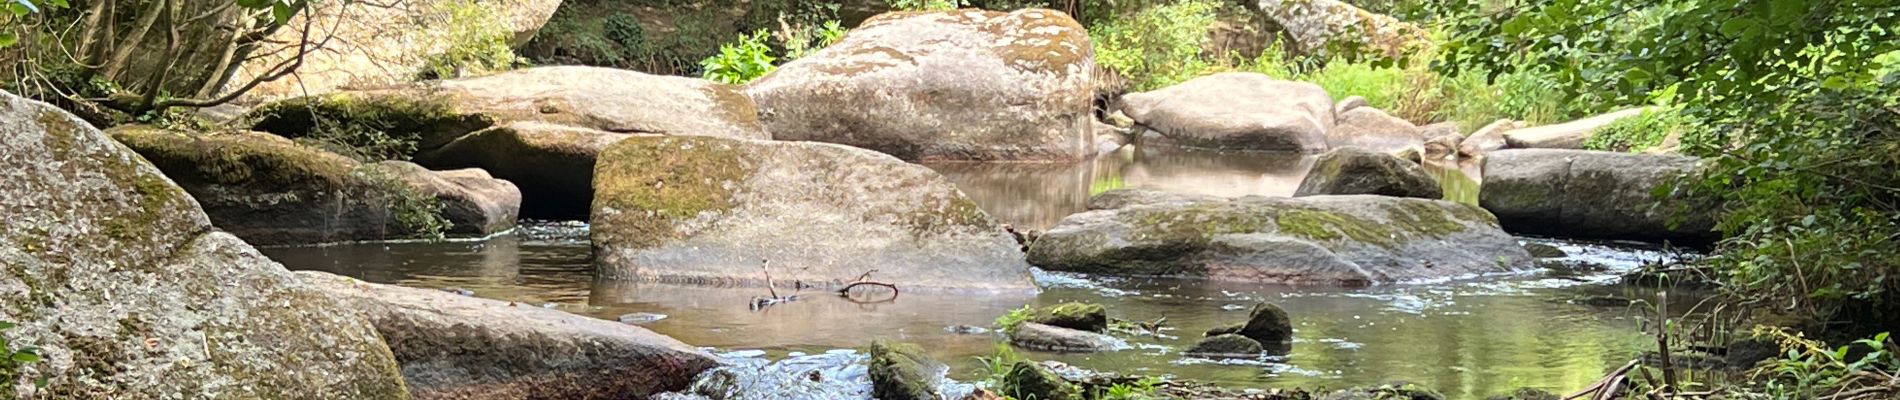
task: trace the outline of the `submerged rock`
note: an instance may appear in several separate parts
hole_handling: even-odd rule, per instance
[[[1264,351],[1261,343],[1253,339],[1236,334],[1223,334],[1206,337],[1183,353],[1187,355],[1220,358],[1250,358],[1257,357]]]
[[[1028,255],[1030,263],[1051,270],[1142,276],[1187,276],[1222,280],[1301,284],[1362,285],[1455,277],[1491,272],[1512,271],[1529,267],[1529,255],[1482,210],[1472,206],[1444,201],[1359,195],[1286,198],[1246,197],[1234,200],[1130,205],[1119,209],[1090,211],[1069,216],[1035,242]]]
[[[847,283],[874,269],[875,278],[904,288],[953,288],[1006,290],[1034,290],[1017,243],[970,199],[936,172],[876,152],[825,143],[735,140],[705,137],[633,137],[615,144],[602,154],[597,167],[592,232],[598,276],[609,279],[708,284],[763,285],[762,260],[770,260],[772,278],[779,284],[830,287]]]
[[[1379,109],[1370,107],[1357,107],[1337,114],[1336,124],[1326,132],[1328,145],[1332,148],[1356,147],[1378,153],[1395,154],[1408,149],[1416,149],[1421,147],[1424,141],[1420,128],[1410,122]]]
[[[841,41],[790,63],[749,84],[746,91],[759,105],[761,118],[775,139],[838,143],[882,152],[908,160],[1076,160],[1095,153],[1097,143],[1092,132],[1092,51],[1086,30],[1066,14],[1041,8],[1006,12],[965,9],[927,12],[897,12],[880,15],[851,30]]]
[[[404,161],[364,165],[344,156],[268,134],[252,132],[182,133],[145,126],[122,126],[108,131],[113,138],[133,149],[183,186],[204,208],[214,225],[255,244],[294,244],[407,238],[429,233],[435,218],[445,218],[448,232],[480,236],[513,228],[521,196],[512,184],[477,173],[430,171]]]
[[[1075,329],[1053,326],[1035,322],[1023,322],[1007,334],[1012,344],[1026,348],[1044,351],[1063,352],[1093,352],[1114,351],[1129,348],[1125,342],[1117,338],[1099,333]]]
[[[1649,108],[1631,108],[1558,124],[1515,129],[1505,133],[1504,137],[1509,148],[1519,149],[1534,148],[1565,149],[1582,149],[1585,141],[1595,134],[1596,130],[1623,118],[1636,116],[1644,112]]]
[[[868,352],[870,356],[869,374],[873,387],[873,397],[883,400],[933,400],[941,397],[935,392],[945,367],[928,358],[918,346],[906,343],[895,343],[882,340],[877,340],[872,342]]]
[[[599,153],[609,146],[631,135],[586,128],[582,128],[539,122],[518,122],[483,130],[459,138],[438,149],[422,153],[416,157],[417,162],[441,168],[481,168],[499,178],[511,181],[519,187],[523,196],[522,215],[532,218],[584,219],[592,202],[594,165]]]
[[[1321,155],[1295,191],[1295,196],[1334,195],[1351,195],[1362,194],[1386,196],[1437,199],[1444,198],[1442,187],[1418,164],[1390,155],[1359,148],[1335,148]]]
[[[1107,329],[1108,321],[1105,307],[1098,304],[1071,302],[1057,305],[1040,310],[1028,321],[1059,327],[1094,332],[1103,332]]]
[[[401,365],[401,373],[418,399],[618,398],[639,398],[687,387],[694,376],[719,364],[715,357],[676,340],[639,327],[515,303],[454,295],[433,290],[374,284],[321,272],[300,270],[297,277],[345,304],[350,313],[371,320]]]
[[[1517,232],[1565,237],[1657,241],[1668,241],[1692,246],[1710,243],[1718,237],[1713,230],[1716,206],[1688,198],[1681,190],[1668,190],[1660,204],[1654,194],[1658,187],[1693,173],[1700,161],[1692,157],[1567,150],[1530,149],[1501,151],[1491,154],[1485,163],[1479,199],[1482,206],[1496,215],[1505,228]]]
[[[1131,94],[1124,96],[1125,111],[1138,125],[1157,132],[1181,146],[1202,148],[1310,153],[1318,153],[1327,149],[1327,133],[1335,124],[1333,100],[1324,89],[1311,83],[1282,81],[1257,73],[1219,73],[1198,78],[1155,91]]]
[[[1001,379],[999,383],[1001,394],[1018,399],[1067,400],[1080,400],[1084,399],[1078,387],[1033,363],[1025,360],[1016,362]]]
[[[0,320],[18,324],[4,332],[11,349],[35,347],[42,359],[8,370],[0,384],[0,398],[336,398],[401,399],[409,396],[393,356],[367,321],[349,312],[234,236],[216,230],[192,196],[131,150],[76,117],[53,106],[0,93],[0,168],[8,172],[0,187],[0,275]]]

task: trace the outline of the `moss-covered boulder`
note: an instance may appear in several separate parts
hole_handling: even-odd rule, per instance
[[[1204,338],[1183,353],[1194,356],[1227,358],[1225,357],[1250,358],[1259,356],[1263,351],[1263,347],[1261,343],[1253,339],[1236,334],[1222,334]]]
[[[1011,344],[1021,347],[1040,351],[1061,352],[1094,352],[1115,351],[1130,348],[1127,343],[1114,337],[1095,332],[1049,325],[1035,322],[1024,322],[1007,331]]]
[[[1051,372],[1046,370],[1031,361],[1019,361],[1012,365],[999,382],[999,390],[1002,394],[1011,398],[1022,399],[1060,400],[1080,400],[1084,399],[1079,388]]]
[[[512,228],[520,196],[512,184],[464,172],[445,175],[405,163],[371,165],[273,135],[253,132],[188,133],[143,126],[121,126],[108,131],[113,138],[128,146],[170,176],[202,205],[214,225],[255,244],[304,244],[341,241],[395,239],[451,233],[479,236]]]
[[[1098,304],[1088,303],[1070,302],[1049,307],[1039,310],[1029,321],[1033,322],[1066,328],[1094,332],[1101,332],[1106,331],[1108,323],[1105,307]]]
[[[1321,155],[1295,191],[1295,196],[1332,195],[1354,195],[1358,194],[1433,199],[1444,198],[1443,189],[1436,180],[1426,173],[1421,165],[1395,156],[1355,147],[1333,149]]]
[[[1357,107],[1349,110],[1338,112],[1335,125],[1326,132],[1327,144],[1333,148],[1354,147],[1385,154],[1395,154],[1408,149],[1420,149],[1425,139],[1419,127],[1408,121],[1373,107]]]
[[[1230,200],[1138,205],[1073,214],[1046,232],[1030,247],[1028,262],[1047,269],[1120,275],[1201,277],[1219,280],[1301,284],[1364,285],[1514,271],[1530,267],[1529,256],[1489,213],[1469,205],[1437,200],[1358,195],[1291,198],[1246,197]]]
[[[563,311],[459,295],[442,291],[367,283],[355,279],[314,271],[300,271],[295,274],[310,286],[341,302],[352,316],[360,316],[372,322],[401,365],[402,374],[418,399],[551,399],[640,398],[686,388],[698,374],[721,364],[715,356],[673,339],[636,326],[567,313]]]
[[[598,273],[601,278],[708,284],[764,284],[761,261],[769,261],[771,278],[778,284],[829,287],[849,283],[873,269],[873,279],[893,283],[903,288],[945,288],[1033,290],[1016,241],[958,189],[934,171],[877,152],[826,143],[741,140],[705,137],[630,137],[613,145],[600,155],[596,170],[591,234]]]
[[[1324,89],[1311,83],[1276,80],[1263,74],[1231,72],[1204,76],[1154,91],[1130,94],[1123,98],[1125,112],[1140,127],[1158,133],[1175,145],[1200,148],[1309,153],[1318,153],[1327,150],[1327,132],[1335,126],[1334,101]]]
[[[1693,157],[1568,150],[1526,149],[1493,152],[1485,160],[1479,198],[1481,206],[1497,215],[1505,228],[1517,232],[1563,237],[1657,241],[1668,241],[1686,245],[1700,245],[1712,242],[1717,236],[1713,229],[1718,207],[1688,197],[1682,190],[1671,190],[1674,180],[1692,174],[1701,161]],[[1658,187],[1663,189],[1664,198],[1656,197]]]
[[[927,357],[921,348],[909,343],[896,343],[883,340],[874,340],[869,349],[870,363],[868,370],[872,384],[874,398],[885,400],[931,400],[939,398],[936,388],[946,368],[942,365]]]
[[[831,142],[875,150],[909,160],[1075,160],[1094,154],[1097,144],[1092,128],[1092,49],[1085,29],[1065,13],[1043,9],[1000,12],[966,9],[928,12],[897,12],[875,16],[837,42],[814,54],[789,63],[750,84],[746,91],[759,105],[760,117],[775,139]]]
[[[1123,208],[1127,206],[1136,205],[1168,203],[1187,203],[1217,201],[1225,199],[1217,196],[1198,194],[1136,189],[1114,189],[1101,192],[1089,197],[1087,203],[1087,210],[1103,210]]]
[[[334,398],[401,399],[409,396],[393,356],[367,321],[348,312],[233,235],[216,231],[192,197],[137,154],[77,118],[54,107],[0,92],[0,152],[0,165],[9,176],[0,182],[0,211],[7,219],[0,227],[0,300],[0,320],[19,324],[3,333],[12,347],[37,347],[42,359],[8,371],[0,385],[0,398]],[[32,383],[45,377],[44,388]]]
[[[478,168],[516,184],[522,192],[522,215],[533,218],[572,220],[586,218],[593,198],[593,173],[597,155],[610,145],[631,135],[599,130],[539,122],[517,122],[480,131],[461,137],[438,149],[417,155],[416,162],[440,168]]]

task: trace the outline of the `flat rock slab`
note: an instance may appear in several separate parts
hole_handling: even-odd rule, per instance
[[[1656,241],[1670,241],[1686,245],[1708,244],[1718,238],[1714,228],[1717,206],[1688,198],[1680,190],[1666,189],[1664,198],[1655,197],[1657,188],[1693,173],[1700,163],[1700,159],[1685,156],[1653,155],[1576,150],[1527,149],[1498,151],[1486,156],[1479,198],[1481,206],[1497,215],[1504,227],[1513,231],[1562,237]]]
[[[1030,322],[1023,322],[1009,335],[1011,344],[1041,351],[1074,352],[1094,352],[1115,351],[1130,348],[1128,344],[1120,339],[1103,334]]]

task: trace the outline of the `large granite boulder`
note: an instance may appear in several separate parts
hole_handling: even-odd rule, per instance
[[[1157,132],[1179,146],[1220,149],[1318,153],[1327,149],[1327,132],[1335,126],[1334,102],[1324,89],[1311,83],[1282,81],[1258,73],[1221,73],[1201,77],[1158,90],[1124,96],[1124,111],[1138,126]]]
[[[527,68],[493,75],[386,89],[341,92],[282,100],[254,109],[244,120],[257,130],[295,138],[320,133],[322,129],[375,131],[414,143],[414,154],[428,153],[468,134],[516,122],[541,122],[618,133],[707,136],[760,139],[769,137],[758,122],[756,109],[750,99],[731,86],[693,78],[654,75],[606,68],[571,66]]]
[[[1370,12],[1341,0],[1259,0],[1257,4],[1260,12],[1285,31],[1295,49],[1309,53],[1321,53],[1337,48],[1353,48],[1395,59],[1403,58],[1431,45],[1429,34],[1425,29],[1390,16]]]
[[[464,296],[443,291],[375,284],[317,271],[299,271],[296,276],[345,305],[347,315],[360,316],[372,322],[400,364],[402,374],[417,399],[641,399],[658,393],[685,389],[696,375],[719,365],[718,358],[674,339],[634,326],[530,305]]]
[[[477,237],[513,228],[521,196],[512,184],[467,171],[447,173],[431,171],[402,161],[363,165],[352,159],[272,135],[254,132],[186,133],[143,126],[122,126],[108,131],[114,139],[124,143],[167,174],[202,204],[213,224],[254,244],[303,244],[363,240],[397,239],[442,233],[462,233]]]
[[[258,85],[245,95],[242,102],[253,103],[298,96],[325,94],[353,87],[373,87],[407,83],[434,73],[428,69],[431,60],[441,60],[452,52],[470,52],[456,47],[498,38],[518,46],[534,36],[562,4],[563,0],[406,0],[386,2],[314,2],[261,42],[259,48],[251,52],[258,57],[242,65],[231,82],[242,83],[267,75],[296,58],[307,26],[309,40],[322,47],[305,55],[295,73]]]
[[[608,148],[596,166],[591,234],[600,278],[688,283],[757,285],[765,282],[761,261],[771,261],[770,276],[778,284],[824,287],[849,283],[868,271],[877,270],[875,278],[906,288],[944,288],[1033,290],[1016,241],[964,194],[935,172],[880,153],[827,143],[740,140],[704,137],[629,137]]]
[[[1070,215],[1035,241],[1028,254],[1029,263],[1046,269],[1119,275],[1204,277],[1217,280],[1355,286],[1464,276],[1483,273],[1514,271],[1530,267],[1530,257],[1485,211],[1469,205],[1436,200],[1357,195],[1286,198],[1250,197],[1221,201],[1135,205]]]
[[[1444,198],[1443,190],[1437,181],[1427,174],[1419,164],[1390,155],[1353,147],[1334,149],[1320,156],[1295,192],[1295,196],[1332,195],[1354,195],[1358,194],[1435,199]]]
[[[0,299],[0,320],[19,324],[4,332],[11,347],[37,347],[42,358],[8,371],[0,385],[0,398],[408,398],[408,392],[388,348],[366,320],[351,314],[233,235],[216,231],[192,197],[131,150],[56,107],[0,93],[0,152],[0,164],[9,174],[0,184],[0,212],[8,220],[0,228]],[[45,377],[44,388],[32,383]]]
[[[1064,13],[1042,9],[1001,12],[966,9],[929,12],[896,12],[873,17],[838,42],[814,54],[789,63],[750,84],[746,91],[759,105],[761,119],[775,139],[830,142],[875,150],[909,160],[1075,160],[1094,154],[1096,143],[1092,130],[1093,56],[1086,30]]]
[[[1665,198],[1655,198],[1655,189],[1695,170],[1700,160],[1693,157],[1571,150],[1527,149],[1493,152],[1485,161],[1479,199],[1481,205],[1496,215],[1505,228],[1512,231],[1561,237],[1667,241],[1688,245],[1707,244],[1716,239],[1714,205],[1688,198],[1679,190],[1670,190]]]
[[[1583,143],[1599,129],[1621,119],[1639,115],[1650,108],[1631,108],[1558,124],[1523,128],[1511,130],[1503,135],[1509,148],[1583,149]]]
[[[1326,132],[1328,145],[1333,148],[1356,147],[1380,153],[1395,154],[1408,149],[1421,149],[1425,139],[1419,127],[1410,122],[1379,109],[1370,107],[1357,107],[1338,113],[1335,127]]]
[[[461,137],[437,149],[418,155],[415,161],[438,168],[480,168],[499,178],[515,183],[523,194],[522,215],[534,218],[559,219],[585,219],[593,197],[593,170],[597,155],[608,146],[631,135],[598,130],[538,122],[517,122],[480,131]]]

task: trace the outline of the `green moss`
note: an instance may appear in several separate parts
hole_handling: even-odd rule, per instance
[[[447,231],[452,227],[452,223],[442,215],[443,206],[438,198],[422,192],[407,182],[372,168],[359,168],[357,174],[363,178],[363,185],[358,186],[363,193],[352,197],[373,199],[385,204],[392,220],[413,238],[436,240],[444,238]]]
[[[988,216],[977,204],[953,188],[943,197],[926,204],[918,205],[901,219],[915,236],[921,237],[926,234],[942,232],[957,228],[989,229],[992,225]]]
[[[1336,212],[1304,209],[1289,209],[1279,215],[1276,223],[1280,232],[1313,240],[1332,241],[1344,239],[1391,248],[1398,245],[1398,238],[1394,237],[1390,227],[1375,221],[1366,220],[1348,214]]]
[[[1106,330],[1108,322],[1105,307],[1098,304],[1074,302],[1069,302],[1046,308],[1037,313],[1029,321],[1047,325],[1093,332],[1102,332]]]
[[[1389,203],[1385,208],[1388,218],[1397,223],[1393,226],[1418,236],[1438,237],[1463,232],[1467,229],[1463,223],[1453,220],[1454,217],[1470,220],[1472,215],[1458,215],[1429,202],[1411,201]],[[1472,207],[1460,205],[1452,209],[1461,211]]]
[[[922,349],[913,344],[874,340],[868,351],[871,358],[868,372],[872,381],[874,398],[889,400],[929,400],[937,398],[933,390],[935,377],[928,365],[932,363],[924,354]]]
[[[1150,240],[1178,240],[1196,243],[1204,243],[1215,235],[1235,233],[1258,232],[1268,225],[1271,219],[1267,214],[1249,212],[1245,209],[1217,203],[1190,204],[1179,210],[1142,210],[1135,218],[1136,231],[1143,235],[1137,239]]]
[[[595,214],[599,216],[603,208],[619,211],[608,222],[624,241],[635,246],[646,247],[655,246],[679,235],[675,228],[678,222],[709,212],[721,212],[732,208],[732,189],[753,173],[754,167],[747,162],[744,151],[736,147],[733,140],[702,137],[634,137],[622,141],[602,152],[596,164],[594,185],[596,190]]]
[[[255,133],[194,134],[163,130],[147,126],[123,126],[107,131],[113,137],[139,153],[177,180],[228,185],[253,185],[266,188],[302,187],[313,185],[330,188],[345,187],[347,177],[356,166],[351,160],[317,149]]]
[[[1012,365],[999,382],[999,390],[1003,395],[1018,399],[1059,400],[1083,400],[1079,388],[1031,362],[1023,360]]]

